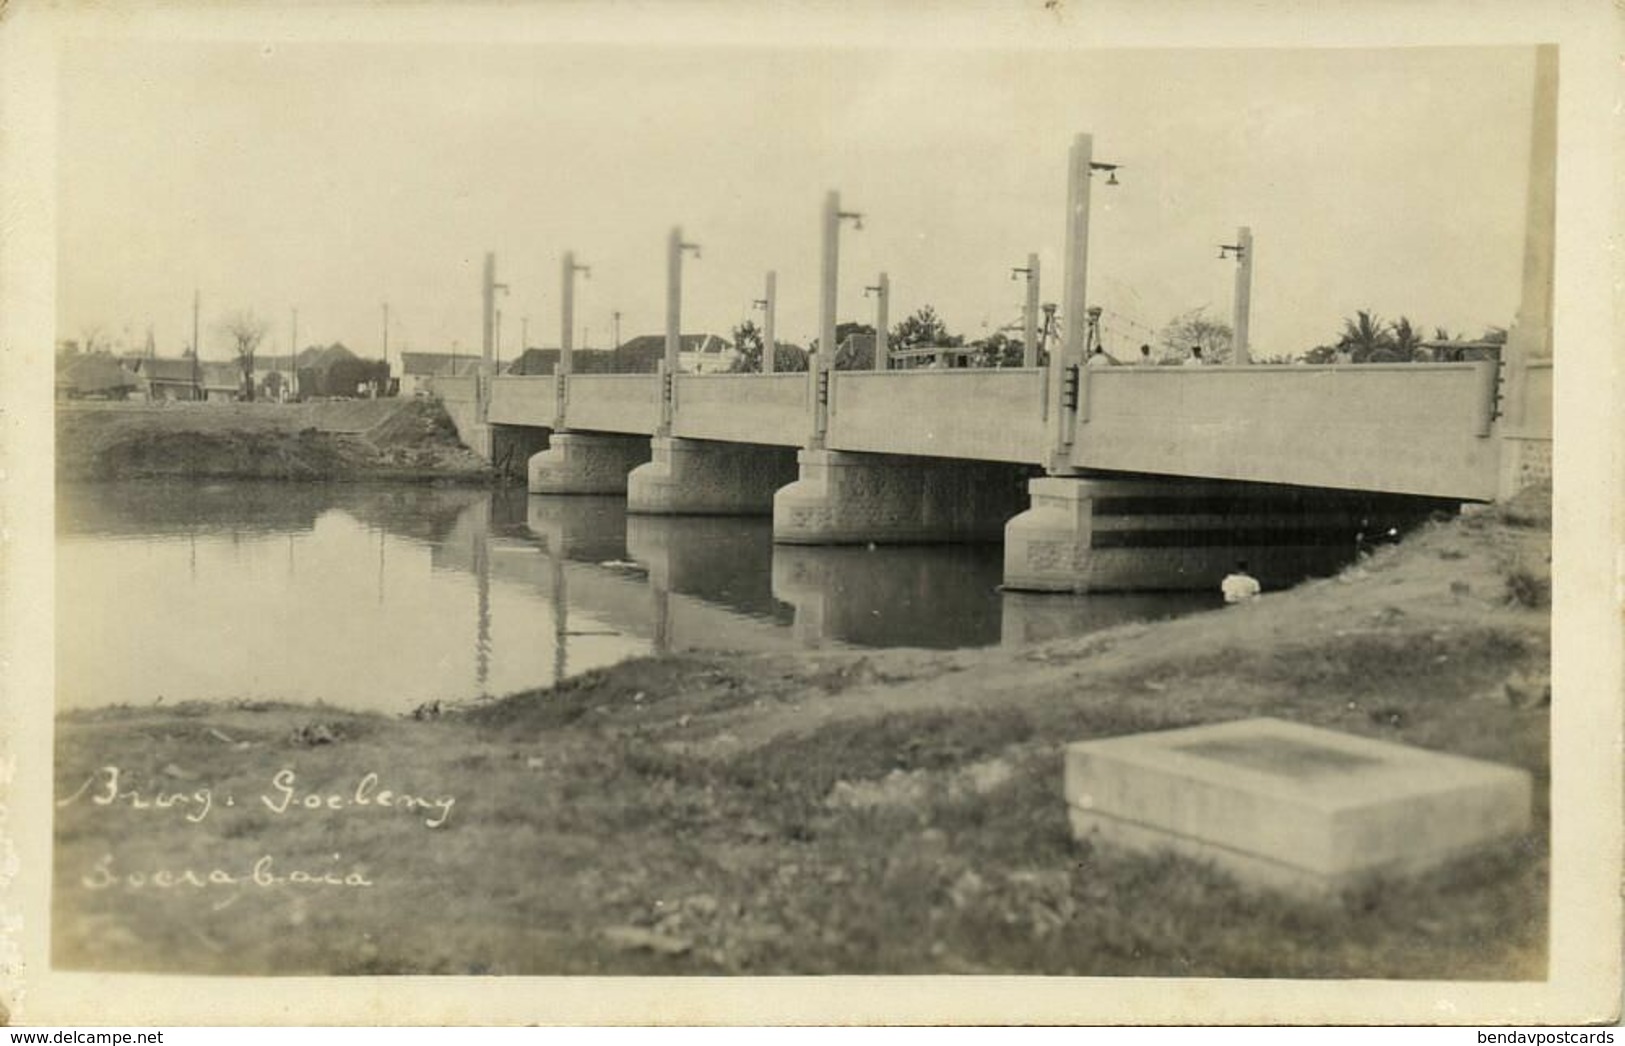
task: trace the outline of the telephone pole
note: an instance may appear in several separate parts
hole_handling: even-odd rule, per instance
[[[194,399],[202,399],[199,331],[200,291],[195,288],[194,293],[192,343],[192,370],[194,389]]]

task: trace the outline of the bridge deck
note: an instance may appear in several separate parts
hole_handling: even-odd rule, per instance
[[[1084,369],[1076,429],[1059,459],[1081,469],[1187,476],[1487,500],[1496,495],[1498,443],[1492,436],[1495,363],[1340,366],[1131,367]],[[1049,465],[1057,445],[1049,408],[1049,377],[1042,369],[838,372],[829,377],[827,449]],[[803,446],[812,430],[814,384],[805,372],[767,375],[677,375],[673,391],[673,435],[686,438],[776,446]],[[556,377],[497,377],[491,381],[488,421],[494,424],[652,435],[659,421],[661,388],[658,375],[594,375],[568,377],[561,418]],[[440,387],[447,399],[472,394],[474,382]]]

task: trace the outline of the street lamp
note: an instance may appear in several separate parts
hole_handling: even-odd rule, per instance
[[[669,435],[672,421],[672,392],[680,362],[682,264],[684,253],[691,253],[698,261],[701,251],[700,244],[684,241],[681,226],[673,226],[668,236],[667,250],[668,274],[664,378],[662,385],[660,426],[662,435]]]
[[[575,274],[580,272],[589,280],[591,273],[590,266],[577,264],[573,251],[566,251],[563,256],[561,270],[561,326],[560,357],[556,369],[558,374],[567,375],[573,372],[573,323]]]
[[[872,366],[875,371],[888,370],[889,360],[888,309],[889,305],[889,276],[883,272],[879,274],[877,285],[864,287],[864,296],[868,297],[872,292],[876,298],[876,313],[874,355]]]
[[[1038,255],[1034,253],[1028,255],[1027,267],[1022,268],[1012,268],[1011,280],[1024,275],[1026,279],[1026,296],[1023,315],[1024,323],[1023,367],[1031,368],[1038,366],[1038,322],[1040,287],[1040,265]]]
[[[1236,261],[1232,318],[1234,349],[1234,361],[1239,364],[1250,363],[1249,329],[1250,325],[1250,296],[1251,278],[1254,249],[1250,227],[1240,227],[1237,231],[1237,242],[1233,244],[1221,244],[1219,258],[1224,260],[1233,255]]]
[[[1092,135],[1077,134],[1071,147],[1068,166],[1068,209],[1064,257],[1065,261],[1062,314],[1066,322],[1060,351],[1051,353],[1051,392],[1054,418],[1054,449],[1058,460],[1068,455],[1078,421],[1086,419],[1086,376],[1083,366],[1086,337],[1087,284],[1090,190],[1094,174],[1099,171],[1107,172],[1107,185],[1118,186],[1117,172],[1124,165],[1094,161],[1092,155]],[[1075,401],[1070,402],[1066,378],[1070,368],[1079,368]]]
[[[776,349],[775,331],[776,313],[776,271],[770,271],[766,274],[765,285],[765,297],[754,301],[753,306],[761,308],[764,315],[764,324],[762,334],[762,358],[761,369],[762,373],[770,374],[774,372]]]
[[[838,258],[840,222],[851,221],[855,230],[862,230],[862,213],[841,210],[838,191],[831,190],[826,195],[822,217],[822,262],[820,292],[820,330],[817,354],[809,361],[809,380],[813,383],[812,396],[815,406],[812,445],[820,449],[827,426],[828,410],[827,398],[823,393],[824,385],[833,366],[836,347]]]

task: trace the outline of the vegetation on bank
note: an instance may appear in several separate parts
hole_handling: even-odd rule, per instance
[[[1357,978],[1527,979],[1544,977],[1548,868],[1549,536],[1538,499],[1428,527],[1336,576],[1229,609],[1036,646],[985,651],[682,655],[638,661],[466,709],[426,706],[394,718],[319,708],[230,704],[70,713],[58,721],[55,961],[61,967],[227,973],[680,974],[855,973],[1000,973]],[[1197,861],[1132,854],[1071,839],[1061,787],[1061,751],[1067,741],[1264,715],[1525,767],[1537,783],[1532,831],[1423,877],[1372,881],[1327,902],[1294,901],[1253,889]]]
[[[56,460],[59,480],[172,478],[319,481],[369,479],[404,481],[484,482],[494,478],[490,467],[460,443],[455,428],[438,403],[425,400],[381,400],[300,404],[263,403],[59,406],[56,415]]]

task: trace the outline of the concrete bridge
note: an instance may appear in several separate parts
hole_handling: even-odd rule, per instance
[[[893,371],[883,336],[877,338],[875,371],[835,371],[832,351],[814,353],[805,373],[678,374],[682,259],[694,246],[673,228],[668,244],[666,357],[655,375],[570,374],[570,302],[576,263],[566,254],[560,374],[536,377],[496,376],[488,361],[479,375],[435,382],[465,441],[499,462],[525,458],[533,494],[624,494],[632,514],[772,514],[775,541],[786,545],[1004,540],[1006,587],[1039,591],[1206,588],[1244,558],[1268,588],[1336,563],[1361,529],[1397,524],[1463,501],[1491,501],[1550,474],[1556,50],[1542,47],[1538,52],[1521,306],[1500,360],[1474,363],[1164,367],[1085,367],[1087,240],[1090,180],[1096,169],[1089,135],[1077,135],[1069,159],[1062,315],[1072,321],[1044,367]],[[838,236],[846,212],[832,191],[824,204],[819,345],[835,345]],[[773,278],[769,274],[765,361],[772,361]],[[1027,362],[1039,360],[1031,331],[1037,290],[1029,288]],[[487,257],[485,299],[489,319],[495,270]],[[1243,323],[1237,356],[1248,358]]]

